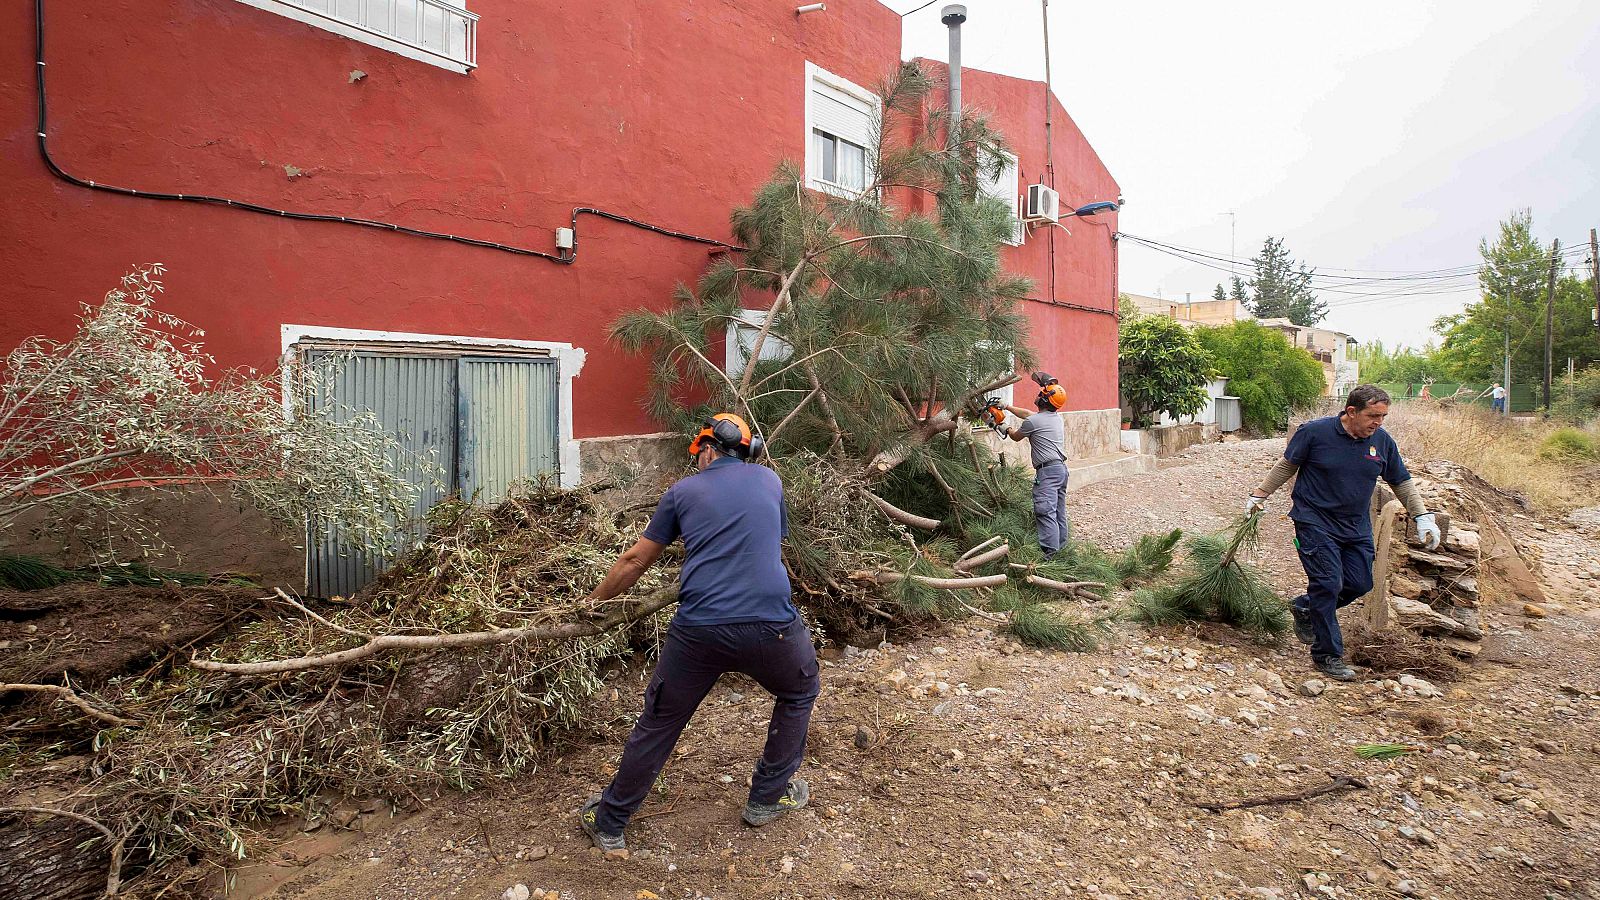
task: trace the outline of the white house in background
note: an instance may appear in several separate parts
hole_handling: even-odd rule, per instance
[[[1216,378],[1206,384],[1207,399],[1205,405],[1193,415],[1174,418],[1163,412],[1158,414],[1157,426],[1180,424],[1191,424],[1212,425],[1217,424],[1216,402],[1219,397],[1228,396],[1227,389],[1228,378]]]
[[[1282,331],[1292,345],[1308,351],[1323,365],[1325,379],[1324,396],[1343,396],[1360,383],[1359,363],[1354,357],[1353,351],[1358,342],[1354,337],[1346,333],[1320,328],[1296,325],[1286,318],[1266,318],[1258,320],[1260,325]]]

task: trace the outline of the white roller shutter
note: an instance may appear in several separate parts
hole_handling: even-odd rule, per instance
[[[874,108],[871,104],[822,83],[814,81],[812,87],[812,121],[813,127],[865,148],[872,146]]]

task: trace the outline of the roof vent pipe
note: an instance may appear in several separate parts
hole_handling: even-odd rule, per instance
[[[797,16],[805,13],[822,11],[826,11],[826,4],[821,2],[802,5],[797,7],[795,12]]]
[[[953,146],[958,142],[958,131],[962,108],[961,26],[967,19],[967,8],[961,4],[950,4],[941,8],[941,21],[948,27],[949,41],[949,61],[948,65],[949,91],[949,110],[948,143]]]

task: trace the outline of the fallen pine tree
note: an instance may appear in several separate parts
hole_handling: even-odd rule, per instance
[[[1017,370],[1035,365],[1019,303],[1030,285],[1002,271],[999,249],[1012,233],[1012,212],[976,189],[1005,166],[1005,141],[969,112],[960,124],[961,144],[946,148],[936,85],[913,65],[892,75],[883,91],[886,136],[870,169],[878,183],[848,199],[799,189],[801,175],[785,165],[732,220],[743,254],[721,258],[667,310],[630,313],[613,330],[618,345],[649,356],[652,412],[670,426],[702,421],[710,410],[738,410],[767,437],[789,501],[791,534],[784,551],[798,605],[819,636],[864,644],[977,615],[1038,646],[1091,650],[1110,613],[1089,607],[1168,566],[1177,532],[1143,541],[1118,556],[1076,541],[1047,561],[1035,543],[1027,474],[1000,464],[971,429],[984,394],[1019,381]],[[175,897],[249,856],[256,829],[280,816],[318,817],[338,797],[384,797],[403,803],[533,770],[558,741],[588,725],[607,671],[651,653],[669,615],[677,558],[669,554],[627,599],[599,606],[585,599],[612,559],[638,537],[647,505],[609,506],[594,490],[563,491],[535,483],[490,509],[449,501],[431,512],[425,541],[358,596],[319,602],[277,595],[251,620],[157,666],[72,690],[90,708],[133,724],[112,724],[52,689],[7,695],[12,713],[57,741],[13,754],[17,766],[77,752],[85,763],[44,791],[19,772],[0,787],[0,805],[26,793],[43,812],[0,812],[0,885],[26,885],[33,900],[104,894],[110,868],[126,884]],[[773,300],[740,372],[714,365],[727,323],[753,291]],[[929,198],[928,213],[905,213],[890,202],[908,189]],[[25,840],[42,816],[62,838],[51,843]],[[901,129],[920,110],[924,128]]]

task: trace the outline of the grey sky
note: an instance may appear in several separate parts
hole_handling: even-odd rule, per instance
[[[1284,237],[1293,255],[1328,274],[1434,270],[1476,264],[1478,243],[1512,208],[1532,207],[1536,235],[1570,246],[1600,222],[1600,3],[1587,0],[1516,3],[1353,0],[1336,6],[1273,1],[1088,3],[1058,0],[1050,5],[1053,88],[1124,189],[1123,232],[1228,256],[1230,208],[1237,213],[1237,256],[1250,258],[1267,235]],[[1471,277],[1344,287],[1352,291],[1451,291],[1435,295],[1362,297],[1322,292],[1333,308],[1325,324],[1365,340],[1423,344],[1437,315],[1458,310],[1477,296]],[[1028,78],[1044,77],[1040,0],[969,0],[963,54],[966,65]],[[1123,242],[1120,285],[1129,292],[1202,299],[1227,275]],[[939,21],[940,2],[904,18],[904,54],[945,59],[947,34]],[[901,13],[922,0],[888,0]]]

